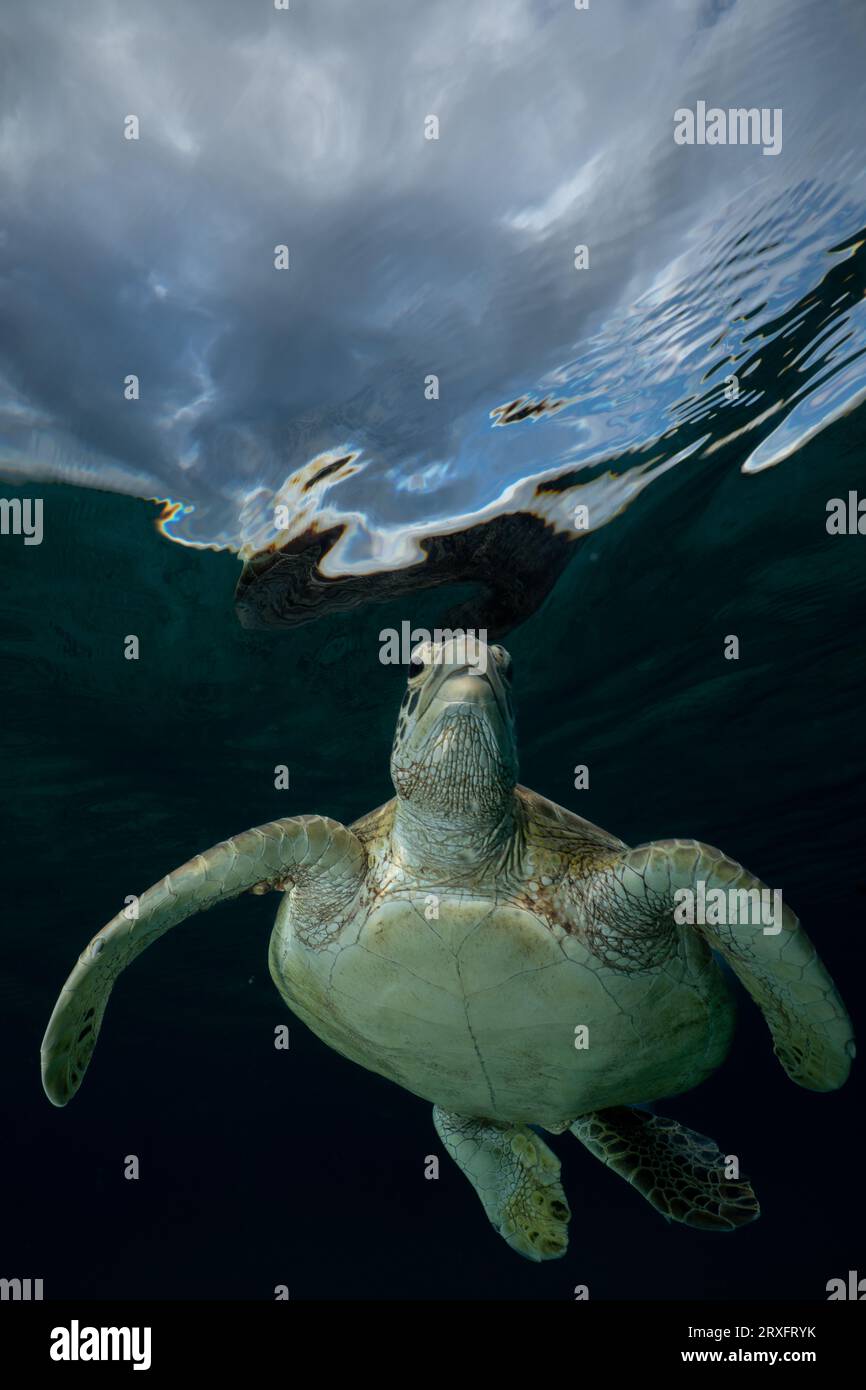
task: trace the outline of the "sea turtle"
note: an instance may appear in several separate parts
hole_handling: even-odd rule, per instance
[[[192,914],[247,891],[283,893],[270,943],[270,972],[288,1007],[333,1049],[434,1104],[433,1120],[444,1146],[475,1187],[493,1226],[517,1252],[536,1261],[564,1254],[569,1210],[559,1179],[560,1163],[533,1127],[570,1132],[668,1218],[706,1229],[731,1229],[754,1219],[759,1209],[750,1185],[712,1141],[647,1109],[650,1102],[694,1088],[723,1063],[731,1041],[734,1008],[716,950],[763,1010],[780,1061],[794,1082],[816,1091],[834,1090],[846,1080],[854,1050],[850,1024],[837,990],[793,912],[786,905],[778,925],[681,925],[675,895],[679,889],[722,889],[727,896],[764,886],[723,853],[693,840],[669,839],[634,848],[518,783],[509,656],[502,647],[478,645],[471,661],[459,635],[414,649],[390,759],[396,797],[348,827],[316,814],[276,820],[226,840],[177,869],[141,896],[137,916],[124,909],[88,944],[61,993],[42,1044],[43,1082],[50,1100],[63,1106],[78,1089],[95,1044],[111,987],[121,970],[160,935]]]

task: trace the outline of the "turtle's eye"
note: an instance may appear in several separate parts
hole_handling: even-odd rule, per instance
[[[510,683],[512,679],[513,671],[513,662],[511,656],[505,649],[498,645],[492,648],[497,664],[504,679]]]
[[[414,648],[410,650],[408,663],[409,681],[416,680],[428,671],[432,660],[435,654],[435,650],[429,641],[418,642]]]

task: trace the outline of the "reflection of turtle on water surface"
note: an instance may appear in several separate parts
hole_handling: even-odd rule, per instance
[[[340,525],[321,531],[313,528],[281,545],[252,555],[245,563],[237,585],[234,604],[243,627],[258,629],[295,627],[332,612],[342,612],[370,602],[382,603],[432,588],[468,583],[474,588],[471,601],[456,604],[441,618],[442,627],[480,630],[499,637],[530,617],[545,599],[574,553],[575,536],[551,528],[539,516],[516,513],[498,516],[457,531],[427,537],[420,544],[422,559],[404,567],[329,577],[322,572],[322,562],[343,534]]]
[[[569,1213],[555,1155],[529,1126],[574,1133],[592,1153],[629,1181],[662,1213],[687,1225],[728,1230],[754,1219],[759,1209],[748,1181],[728,1175],[725,1157],[710,1139],[633,1106],[695,1087],[722,1063],[730,1046],[734,1009],[713,949],[724,958],[763,1011],[781,1064],[796,1083],[814,1090],[833,1090],[846,1080],[853,1048],[850,1024],[836,989],[793,913],[786,907],[779,932],[752,925],[680,926],[674,918],[674,894],[682,888],[761,889],[762,884],[722,853],[692,840],[660,841],[635,849],[517,784],[509,656],[500,647],[485,648],[486,670],[466,664],[460,641],[415,651],[390,759],[396,797],[347,828],[320,815],[286,818],[249,830],[197,856],[142,895],[136,921],[120,913],[87,946],[58,999],[43,1042],[43,1079],[49,1099],[61,1106],[76,1092],[93,1050],[111,987],[120,971],[158,936],[194,913],[246,891],[283,891],[270,946],[271,975],[290,1008],[333,1049],[433,1103],[435,1124],[445,1146],[476,1189],[492,1223],[514,1249],[536,1261],[565,1253]]]

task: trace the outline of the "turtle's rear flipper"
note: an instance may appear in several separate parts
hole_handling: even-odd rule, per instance
[[[617,1107],[589,1113],[571,1124],[571,1131],[598,1158],[639,1190],[649,1203],[668,1218],[700,1229],[731,1230],[750,1222],[759,1215],[760,1207],[747,1178],[726,1176],[736,1166],[736,1156],[724,1156],[714,1141],[670,1119],[627,1107]]]
[[[537,1262],[562,1257],[567,1249],[567,1229],[570,1213],[559,1179],[560,1165],[557,1158],[539,1136],[524,1125],[511,1126],[452,1113],[435,1105],[433,1115],[435,1127],[446,1149],[473,1185],[493,1226],[512,1248],[526,1258]]]

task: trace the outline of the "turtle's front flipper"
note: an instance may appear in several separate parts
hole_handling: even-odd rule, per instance
[[[570,1129],[593,1154],[636,1188],[650,1204],[667,1217],[697,1229],[732,1230],[758,1217],[760,1208],[748,1180],[742,1177],[735,1179],[726,1177],[727,1160],[712,1140],[672,1120],[627,1107],[617,1107],[583,1115]]]
[[[473,1185],[493,1226],[512,1248],[528,1259],[539,1261],[561,1257],[567,1250],[567,1225],[570,1213],[559,1179],[560,1162],[544,1142],[528,1127],[504,1125],[447,1112],[436,1106],[433,1113],[435,1127],[446,1149]]]
[[[249,890],[315,888],[315,906],[330,917],[348,910],[362,882],[366,857],[359,839],[341,824],[322,816],[305,816],[274,821],[239,834],[196,856],[143,893],[131,918],[128,907],[109,922],[85,948],[59,996],[42,1043],[42,1074],[45,1091],[54,1105],[64,1106],[77,1091],[94,1049],[111,988],[119,973],[159,936],[188,917]]]
[[[598,876],[597,910],[612,922],[630,921],[633,933],[643,923],[673,921],[676,906],[683,911],[681,931],[694,932],[724,958],[761,1009],[772,1034],[776,1054],[789,1076],[802,1087],[820,1091],[835,1090],[846,1081],[854,1054],[853,1027],[833,982],[797,917],[786,904],[779,920],[765,921],[761,915],[773,896],[762,882],[718,850],[695,840],[656,841],[623,853],[606,872]],[[706,902],[723,900],[726,922],[698,922],[688,926],[687,907],[696,903],[699,890]],[[708,905],[703,917],[712,915]]]

